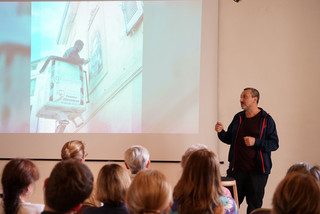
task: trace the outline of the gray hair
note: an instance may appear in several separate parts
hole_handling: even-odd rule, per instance
[[[181,164],[182,168],[184,167],[188,159],[192,153],[198,150],[203,149],[208,149],[208,147],[206,145],[202,144],[192,144],[185,152],[182,157],[180,164]]]
[[[134,145],[125,151],[125,162],[130,170],[132,174],[135,174],[142,170],[144,170],[147,166],[149,159],[149,151],[144,147],[140,145]]]

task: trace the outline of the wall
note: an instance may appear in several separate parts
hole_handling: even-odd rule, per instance
[[[317,112],[320,107],[319,97],[320,85],[320,66],[319,62],[320,56],[320,30],[319,26],[320,14],[320,1],[314,0],[270,0],[266,1],[258,0],[243,0],[238,3],[231,1],[219,0],[219,31],[218,104],[218,118],[227,127],[236,113],[241,110],[239,99],[243,88],[250,86],[258,88],[261,95],[260,106],[270,113],[276,122],[279,138],[280,149],[272,153],[273,167],[267,186],[263,207],[271,207],[271,199],[276,186],[283,177],[288,167],[292,164],[299,161],[306,161],[312,164],[320,164],[318,133],[319,129],[318,123],[320,116]],[[220,158],[226,161],[228,148],[220,142],[219,147]],[[241,213],[245,210],[242,206]]]

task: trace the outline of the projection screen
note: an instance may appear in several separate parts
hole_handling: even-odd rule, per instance
[[[217,54],[218,24],[218,0],[162,0],[149,1],[34,1],[0,2],[0,125],[0,158],[24,157],[38,159],[59,159],[62,145],[67,141],[74,139],[82,140],[86,144],[89,154],[88,159],[97,160],[122,160],[125,149],[134,144],[139,144],[148,148],[152,160],[165,161],[178,161],[186,148],[192,144],[201,143],[217,151],[217,140],[213,128],[217,115]]]

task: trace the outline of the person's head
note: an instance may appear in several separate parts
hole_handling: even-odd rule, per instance
[[[207,146],[203,144],[194,144],[186,150],[182,157],[181,161],[180,165],[181,163],[182,168],[184,167],[188,159],[193,152],[198,150],[201,149],[207,149]]]
[[[167,181],[165,175],[159,171],[155,170],[146,170],[138,172],[130,186],[127,192],[126,200],[126,204],[129,211],[133,214],[161,213],[166,213],[170,208],[172,204],[172,192],[171,187]]]
[[[245,88],[241,94],[240,98],[241,108],[245,110],[246,110],[252,107],[256,107],[258,105],[260,97],[259,91],[257,89],[253,88]]]
[[[124,203],[125,203],[125,199],[127,190],[129,188],[131,181],[128,171],[119,165],[117,164],[107,164],[102,167],[98,175],[97,182],[97,192],[96,196],[98,200],[106,204],[113,206],[118,206]]]
[[[206,149],[200,149],[193,152],[188,159],[185,165],[181,176],[177,184],[174,189],[173,194],[173,199],[179,201],[178,209],[180,213],[190,212],[193,213],[203,213],[204,211],[209,209],[213,212],[211,205],[213,203],[217,205],[217,209],[221,209],[221,204],[220,197],[223,193],[221,185],[221,181],[220,166],[216,156],[213,152]],[[194,203],[198,205],[197,207],[194,207]]]
[[[289,167],[287,171],[287,174],[294,172],[299,172],[303,173],[310,174],[311,165],[305,162],[298,162],[294,164]]]
[[[61,152],[61,156],[62,160],[72,159],[76,159],[81,161],[82,163],[87,155],[87,154],[85,150],[85,146],[83,142],[78,140],[73,140],[66,142],[62,148]]]
[[[80,208],[83,201],[90,196],[92,190],[93,184],[93,176],[91,172],[87,166],[77,160],[73,159],[64,160],[55,165],[49,177],[45,182],[45,207],[60,213],[67,213]]]
[[[312,175],[299,172],[293,172],[286,175],[284,179],[279,183],[274,193],[272,201],[272,214],[289,214],[293,213],[297,214],[314,213],[320,213],[320,183]]]
[[[81,51],[84,45],[84,44],[82,40],[76,40],[74,46],[78,51]]]
[[[311,167],[310,172],[319,182],[320,180],[320,166],[318,165],[314,165],[316,166]]]
[[[27,159],[22,159],[16,158],[18,159],[13,159],[6,164],[2,174],[2,179],[1,179],[3,191],[4,199],[4,207],[5,213],[9,213],[16,214],[19,208],[19,202],[21,201],[21,197],[27,198],[32,194],[34,186],[35,181],[39,180],[39,173],[38,169],[32,161]]]
[[[132,174],[135,174],[142,170],[143,170],[149,167],[150,162],[149,157],[149,152],[145,147],[138,145],[134,145],[127,149],[125,152],[124,158],[126,167],[130,170]]]

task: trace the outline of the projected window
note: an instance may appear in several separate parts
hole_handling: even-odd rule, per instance
[[[0,99],[0,111],[5,112],[6,124],[1,120],[0,132],[63,133],[198,133],[199,125],[200,46],[201,42],[201,0],[182,1],[45,1],[23,2],[0,2],[0,19],[4,23],[0,27],[0,75],[7,78],[0,78],[0,95],[7,99]],[[10,51],[2,49],[9,44],[13,47],[23,47],[23,53],[21,48],[10,48]],[[5,90],[4,85],[10,85],[10,90]],[[10,61],[10,68],[4,62]],[[14,97],[11,101],[8,97]]]
[[[126,29],[127,34],[128,34],[132,31],[134,27],[138,25],[140,20],[142,19],[143,11],[143,4],[142,2],[130,1],[124,1],[122,4],[122,6],[124,17]]]
[[[90,79],[89,77],[90,87],[91,89],[95,87],[97,82],[99,81],[99,76],[101,79],[103,68],[102,70],[103,67],[101,41],[100,35],[99,31],[96,31],[92,33],[92,36],[89,42],[92,44],[89,54],[91,60],[89,65],[89,69]],[[107,71],[104,72],[107,73]]]

